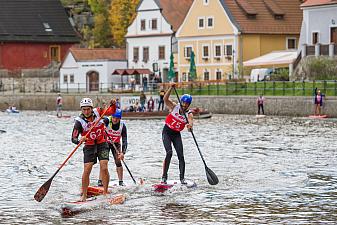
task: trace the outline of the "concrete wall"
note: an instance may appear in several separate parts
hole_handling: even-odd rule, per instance
[[[201,107],[209,109],[212,113],[229,114],[256,114],[257,110],[256,101],[256,96],[193,96],[193,100],[192,107]],[[312,114],[314,110],[313,99],[310,97],[272,97],[266,96],[265,113],[268,115],[293,116],[306,116]],[[54,111],[57,94],[41,95],[36,94],[32,95],[25,94],[27,95],[19,95],[15,96],[11,95],[0,95],[0,109],[3,110],[14,104],[19,110],[47,110]],[[64,104],[64,110],[79,110],[79,103],[82,97],[89,97],[93,99],[95,104],[99,101],[103,100],[108,101],[113,95],[107,94],[67,95],[63,94]],[[323,113],[328,115],[331,117],[337,117],[337,97],[329,97],[323,109]],[[114,97],[118,97],[115,94]]]

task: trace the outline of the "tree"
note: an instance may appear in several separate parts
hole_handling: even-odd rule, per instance
[[[111,47],[113,42],[110,27],[109,22],[107,19],[109,16],[109,8],[111,0],[88,0],[88,3],[92,12],[94,15],[94,27],[92,31],[93,39],[94,42],[93,47]]]
[[[135,17],[136,15],[136,8],[140,0],[112,0],[109,15],[110,26],[114,43],[116,46],[120,47],[124,47],[125,45],[125,40],[124,36],[126,35],[128,26],[129,26]]]

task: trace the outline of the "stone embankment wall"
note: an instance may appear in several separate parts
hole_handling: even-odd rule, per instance
[[[201,107],[209,109],[212,113],[225,114],[251,114],[253,115],[257,113],[256,96],[193,96],[193,100],[192,107]],[[276,97],[266,96],[265,111],[266,115],[295,116],[306,116],[312,114],[314,110],[313,99],[312,97],[304,97],[300,96],[294,97],[286,97],[280,96]],[[54,111],[57,94],[40,94],[8,95],[0,95],[0,109],[5,110],[10,105],[15,105],[20,110],[41,110]],[[96,104],[103,101],[103,100],[107,102],[113,96],[110,94],[85,94],[87,95],[62,94],[64,102],[64,110],[79,110],[79,103],[82,97],[89,97],[93,99]],[[323,113],[328,115],[331,117],[337,117],[337,97],[328,97],[323,108]],[[171,98],[175,98],[173,94]],[[118,97],[115,94],[114,97]]]

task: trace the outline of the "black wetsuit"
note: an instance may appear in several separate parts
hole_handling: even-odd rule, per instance
[[[162,140],[166,151],[166,155],[164,163],[163,174],[162,178],[167,179],[168,177],[168,172],[170,163],[172,156],[172,147],[171,143],[173,143],[173,145],[176,151],[178,158],[179,162],[180,180],[184,180],[185,170],[185,163],[183,151],[183,146],[181,137],[181,133],[179,131],[175,131],[170,128],[166,125],[165,125],[162,132]]]
[[[121,162],[117,157],[117,151],[121,148],[120,143],[113,143],[115,144],[108,143],[109,147],[110,148],[113,155],[116,166],[116,167],[120,167],[122,166]],[[122,153],[125,154],[127,149],[127,130],[125,124],[123,124],[122,133],[121,131],[122,145]],[[110,123],[109,118],[105,117],[104,120],[104,122],[106,127],[111,126],[109,127],[116,131],[118,130],[120,126],[120,122],[116,124],[114,124]],[[109,139],[109,137],[106,138]]]

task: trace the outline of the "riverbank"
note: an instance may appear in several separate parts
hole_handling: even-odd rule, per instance
[[[256,96],[193,96],[193,100],[192,107],[200,107],[208,109],[210,112],[220,114],[240,114],[253,115],[257,113]],[[288,116],[305,116],[313,114],[314,107],[312,97],[302,96],[266,96],[265,110],[265,114],[269,115]],[[0,109],[4,110],[10,106],[8,105],[15,105],[20,110],[38,110],[55,111],[55,102],[57,95],[55,94],[30,95],[26,94],[24,95],[4,95],[0,96]],[[93,99],[95,103],[106,101],[112,97],[118,97],[122,100],[124,96],[129,98],[133,95],[121,95],[101,94],[62,94],[64,110],[79,110],[79,102],[84,97],[89,97]],[[328,97],[323,108],[322,112],[330,117],[337,117],[337,97]],[[147,94],[148,100],[151,95]]]

